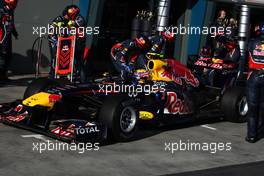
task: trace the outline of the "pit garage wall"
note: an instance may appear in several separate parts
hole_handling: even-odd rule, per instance
[[[187,3],[187,7],[181,18],[180,18],[177,23],[179,28],[179,24],[186,27],[190,26],[191,27],[198,27],[202,28],[204,26],[210,26],[210,24],[214,15],[214,5],[213,3],[208,1],[209,0],[187,0],[186,3]],[[204,45],[206,42],[206,35],[191,34],[189,35],[180,35],[176,36],[174,57],[182,63],[186,65],[189,54],[190,55],[196,55],[199,51],[200,47]]]
[[[34,64],[32,63],[31,50],[34,40],[39,36],[35,35],[33,37],[33,26],[45,26],[49,23],[57,16],[61,13],[65,6],[74,3],[78,5],[80,0],[23,0],[18,2],[19,3],[15,13],[15,21],[18,33],[19,33],[19,40],[13,40],[13,59],[11,63],[10,70],[15,74],[21,74],[30,73],[34,72]],[[49,63],[50,56],[48,47],[44,46],[43,50],[44,56],[43,65],[47,71]],[[47,43],[44,42],[44,45],[47,45]]]
[[[206,0],[199,0],[192,8],[190,23],[191,23],[191,27],[198,27],[201,29],[203,28],[204,24],[204,18],[205,20],[207,2]],[[188,42],[189,40],[188,48],[188,52],[187,50],[188,55],[194,55],[198,53],[199,51],[200,44],[202,36],[203,35],[191,34],[189,36]]]

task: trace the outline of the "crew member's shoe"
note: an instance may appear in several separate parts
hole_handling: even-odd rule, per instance
[[[256,143],[259,139],[260,138],[254,137],[246,137],[245,140],[250,143]]]

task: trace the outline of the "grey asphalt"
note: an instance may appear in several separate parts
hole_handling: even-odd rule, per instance
[[[251,163],[253,162],[264,161],[264,150],[263,150],[264,139],[255,144],[249,144],[244,141],[246,130],[246,124],[235,124],[221,121],[203,126],[198,125],[184,128],[165,130],[142,129],[140,135],[145,136],[133,142],[111,144],[100,147],[99,151],[86,151],[82,155],[76,151],[45,151],[41,154],[35,150],[33,152],[33,143],[42,142],[46,140],[51,140],[54,144],[56,141],[47,137],[43,139],[29,138],[22,137],[22,135],[32,135],[33,133],[0,124],[0,176],[11,175],[18,175],[22,176],[35,175],[40,176],[75,175],[91,175],[136,176],[174,174],[220,167]],[[212,143],[216,142],[231,143],[232,150],[228,151],[219,151],[214,154],[207,151],[176,151],[173,153],[165,149],[165,143],[173,143],[179,142],[183,141]],[[7,85],[0,87],[0,103],[11,101],[21,97],[25,88],[19,80],[26,80],[28,79],[15,77],[16,80]]]

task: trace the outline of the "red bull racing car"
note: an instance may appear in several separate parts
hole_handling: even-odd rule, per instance
[[[2,123],[40,133],[64,141],[79,141],[104,140],[110,137],[116,141],[127,141],[132,139],[136,136],[136,132],[141,122],[146,123],[165,124],[193,118],[198,119],[206,116],[215,117],[224,116],[223,112],[228,112],[230,117],[225,118],[234,122],[241,122],[245,120],[246,106],[244,102],[245,95],[242,89],[235,87],[225,91],[208,89],[200,83],[198,78],[186,67],[174,59],[149,59],[146,69],[137,70],[134,74],[138,81],[138,84],[125,84],[118,77],[105,76],[92,82],[85,84],[66,83],[62,81],[53,79],[41,78],[34,80],[27,88],[24,94],[24,99],[11,103],[0,105],[0,116]]]

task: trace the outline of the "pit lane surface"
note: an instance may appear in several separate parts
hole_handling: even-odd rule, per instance
[[[260,161],[264,161],[263,140],[255,144],[249,144],[243,141],[246,133],[246,124],[235,124],[227,122],[216,122],[216,123],[193,126],[184,128],[164,130],[142,130],[139,135],[139,139],[132,142],[111,144],[100,147],[99,151],[87,151],[81,155],[76,151],[44,151],[41,155],[37,150],[33,151],[33,143],[42,142],[49,140],[56,142],[55,140],[44,137],[40,139],[33,138],[27,135],[34,135],[33,133],[0,124],[0,175],[23,175],[21,176],[34,175],[42,176],[50,175],[52,176],[64,174],[71,175],[111,175],[116,176],[133,175],[163,175],[190,172],[195,174],[197,170],[202,170],[242,164],[246,164]],[[218,142],[231,143],[232,148],[231,151],[219,151],[214,154],[207,151],[175,151],[172,155],[172,151],[165,151],[165,143],[181,142],[179,140],[187,142],[188,140],[192,142],[209,143]],[[10,82],[8,85],[0,86],[0,103],[11,101],[21,97],[25,88],[24,85],[25,78],[18,78],[14,77],[15,81]],[[237,169],[237,172],[243,172],[244,167],[240,167],[243,169]],[[215,175],[211,170],[210,175]],[[221,171],[221,168],[215,171]]]

